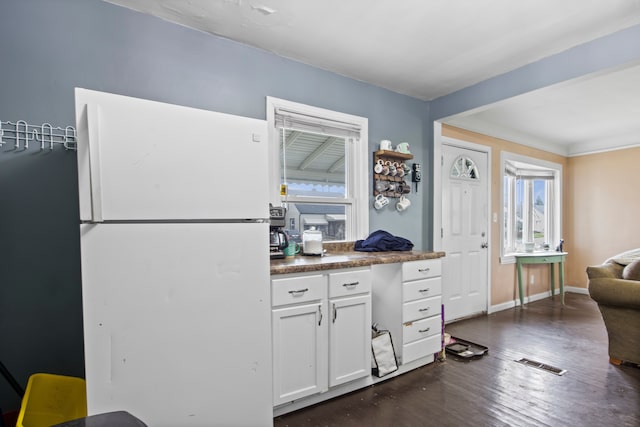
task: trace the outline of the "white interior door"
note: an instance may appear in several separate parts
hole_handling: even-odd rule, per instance
[[[442,291],[445,310],[445,320],[450,321],[487,311],[488,291],[488,254],[489,228],[488,215],[489,205],[488,194],[489,190],[488,153],[451,145],[442,144],[442,248],[446,253],[446,257],[442,259],[444,283]]]

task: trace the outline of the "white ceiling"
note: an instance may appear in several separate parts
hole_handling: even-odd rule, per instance
[[[567,156],[571,156],[640,145],[640,63],[625,68],[583,78],[521,95],[475,111],[461,114],[446,120],[448,124]]]
[[[169,21],[244,43],[314,66],[423,100],[431,100],[597,38],[640,23],[640,0],[385,0],[107,0],[113,3],[156,16]],[[622,112],[636,111],[636,122],[640,96],[621,84],[629,78],[640,93],[640,67],[633,67],[613,77],[604,75],[556,88],[550,88],[502,102],[482,111],[451,119],[456,125],[511,140],[508,136],[519,136],[518,142],[537,145],[561,154],[570,155],[580,152],[580,146],[594,146],[594,139],[631,125],[636,135],[639,127]],[[609,123],[601,123],[603,102],[616,118]],[[619,144],[628,139],[619,135],[612,144]]]

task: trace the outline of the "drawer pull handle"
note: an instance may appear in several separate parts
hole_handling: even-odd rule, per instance
[[[423,269],[419,269],[417,270],[421,273],[429,272],[430,270],[430,268],[425,268]]]
[[[302,294],[308,291],[309,289],[307,288],[303,288],[305,289],[293,290],[287,291],[291,294],[295,296],[297,294]]]
[[[419,330],[420,333],[428,332],[430,329],[430,327],[428,327],[425,329]]]
[[[424,312],[429,310],[431,308],[429,307],[425,307],[427,308],[423,308],[419,309],[420,312]]]
[[[427,289],[421,289],[418,291],[422,293],[425,292],[429,292],[430,290],[430,288],[425,288]]]
[[[355,281],[357,282],[345,283],[344,282],[343,287],[354,287],[358,285],[359,283],[359,281]]]

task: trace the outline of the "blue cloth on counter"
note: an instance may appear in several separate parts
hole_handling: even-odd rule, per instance
[[[383,230],[377,230],[369,235],[366,240],[357,240],[355,243],[355,251],[371,252],[394,251],[410,251],[414,246],[412,242],[404,238],[395,236]]]

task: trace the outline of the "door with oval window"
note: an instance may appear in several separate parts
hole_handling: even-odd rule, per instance
[[[443,263],[443,277],[447,278],[442,290],[445,316],[446,321],[464,318],[487,311],[488,291],[488,260],[489,224],[488,220],[489,204],[488,153],[452,145],[442,144],[442,248],[446,253]]]

